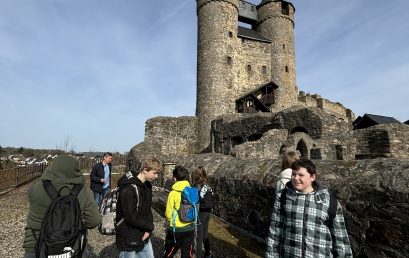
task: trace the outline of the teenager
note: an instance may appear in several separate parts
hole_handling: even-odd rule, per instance
[[[197,188],[199,193],[199,221],[197,237],[196,244],[197,242],[196,258],[202,257],[202,243],[204,246],[205,251],[204,256],[205,258],[210,257],[210,244],[208,234],[208,228],[211,211],[214,205],[213,194],[213,190],[209,184],[207,178],[206,169],[202,166],[198,166],[194,171],[193,186]]]
[[[335,218],[329,223],[330,194],[327,188],[319,184],[316,180],[317,175],[315,166],[309,159],[299,159],[293,163],[291,181],[287,183],[286,188],[278,193],[274,205],[270,227],[267,242],[266,258],[279,257],[352,257],[352,253],[343,215],[342,208],[337,200],[337,209]],[[281,196],[285,192],[284,204],[281,208]]]
[[[293,163],[300,158],[298,152],[298,151],[293,150],[289,150],[282,154],[282,159],[281,168],[282,172],[280,173],[276,186],[276,192],[277,194],[280,190],[284,189],[287,182],[291,180],[292,171],[292,167],[291,169]]]
[[[189,174],[187,169],[182,166],[176,166],[173,172],[173,178],[176,182],[173,184],[172,189],[168,196],[165,214],[169,226],[166,232],[164,257],[173,257],[180,248],[181,250],[181,258],[194,257],[194,226],[193,222],[184,222],[180,221],[177,211],[180,209],[181,193],[185,187],[190,186],[190,185],[187,179]]]
[[[139,170],[132,169],[118,180],[119,194],[116,213],[116,246],[120,252],[119,257],[122,258],[138,258],[136,257],[150,258],[154,257],[152,246],[150,239],[151,234],[154,229],[153,217],[151,209],[152,197],[152,186],[150,182],[156,179],[162,168],[162,162],[154,157],[150,156],[142,159]]]

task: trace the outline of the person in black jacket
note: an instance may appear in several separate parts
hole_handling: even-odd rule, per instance
[[[116,245],[120,253],[119,258],[154,257],[150,236],[154,228],[153,217],[151,209],[152,197],[152,186],[150,182],[156,179],[162,168],[162,162],[155,158],[150,156],[142,159],[139,171],[132,169],[118,180],[119,194],[116,213]]]
[[[98,205],[102,198],[108,193],[110,189],[111,175],[112,167],[111,163],[112,159],[112,154],[108,152],[103,154],[102,161],[94,165],[90,174],[90,182],[91,180],[90,187],[94,193],[94,197],[97,204]]]

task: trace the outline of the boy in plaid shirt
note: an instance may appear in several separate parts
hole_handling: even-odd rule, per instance
[[[308,257],[312,258],[329,257],[352,257],[352,253],[346,229],[341,206],[337,200],[337,211],[332,223],[328,223],[330,200],[330,194],[327,188],[315,181],[316,177],[316,169],[314,164],[309,159],[301,159],[293,162],[291,181],[286,184],[286,189],[281,191],[277,194],[273,209],[272,217],[267,242],[266,258],[279,257]],[[281,194],[286,191],[283,208],[281,206]]]

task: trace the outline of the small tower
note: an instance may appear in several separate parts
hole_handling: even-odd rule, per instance
[[[208,148],[210,141],[210,129],[211,121],[218,116],[223,114],[230,113],[235,109],[235,105],[234,101],[228,101],[233,93],[233,89],[232,72],[231,72],[235,46],[234,46],[238,28],[238,16],[239,0],[197,0],[198,34],[197,69],[197,90],[196,115],[198,118],[198,151]]]
[[[258,16],[258,21],[254,29],[262,36],[271,40],[272,42],[270,46],[271,52],[271,80],[279,87],[274,91],[275,101],[272,111],[279,111],[293,105],[297,102],[298,90],[296,79],[296,65],[294,39],[294,17],[295,9],[292,3],[281,0],[264,0],[257,6]]]

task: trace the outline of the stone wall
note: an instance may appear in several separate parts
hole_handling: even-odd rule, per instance
[[[320,95],[316,94],[311,95],[311,94],[300,91],[298,97],[298,105],[309,107],[317,107],[325,110],[325,111],[333,113],[339,117],[344,118],[352,122],[355,118],[355,114],[349,109],[344,107],[341,103],[335,102],[322,98]]]
[[[269,43],[261,42],[243,38],[237,38],[236,46],[237,44],[236,53],[234,60],[233,76],[235,92],[233,93],[228,101],[235,103],[235,100],[262,85],[271,81],[271,52]],[[262,67],[266,66],[266,73],[262,74]]]
[[[362,129],[354,130],[354,135],[357,141],[356,159],[360,159],[382,157],[389,158],[409,159],[409,126],[405,124],[381,124]]]
[[[318,108],[293,107],[276,113],[236,114],[219,116],[212,124],[212,144],[214,152],[233,155],[239,157],[276,158],[282,149],[289,148],[300,149],[303,156],[316,159],[329,159],[350,160],[355,158],[355,140],[351,131],[353,125],[341,118],[336,117]],[[265,133],[273,129],[286,131],[285,134],[272,131],[269,136]]]
[[[391,159],[380,159],[376,160],[344,161],[314,161],[317,166],[319,181],[336,192],[343,208],[351,243],[356,257],[369,257],[373,258],[388,257],[406,257],[409,252],[409,245],[407,241],[409,234],[409,161],[402,161]],[[239,227],[246,229],[265,239],[269,224],[269,220],[275,196],[275,189],[276,177],[280,171],[279,160],[242,159],[216,154],[202,154],[180,158],[176,163],[184,165],[191,171],[198,165],[205,166],[211,183],[215,189],[216,195],[216,203],[215,214]]]
[[[184,117],[157,117],[147,120],[145,126],[145,144],[155,149],[164,155],[175,155],[192,154],[196,152],[197,132],[197,117],[182,116]]]
[[[286,141],[288,134],[288,130],[278,129],[271,129],[263,134],[259,140],[255,141],[250,141],[234,146],[232,151],[232,155],[239,158],[246,158],[269,159],[276,159],[279,157],[281,146],[282,148],[282,143]]]

